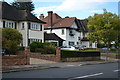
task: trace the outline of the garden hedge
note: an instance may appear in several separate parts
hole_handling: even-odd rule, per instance
[[[81,51],[73,50],[61,50],[61,58],[69,58],[82,57],[99,57],[100,55],[100,51],[92,50],[79,50]]]

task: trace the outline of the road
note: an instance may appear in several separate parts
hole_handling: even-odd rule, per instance
[[[27,71],[21,72],[20,72],[4,73],[3,76],[3,78],[67,78],[68,80],[72,80],[84,78],[117,78],[119,77],[118,74],[120,71],[120,67],[118,70],[119,65],[118,67],[118,63],[106,63],[108,64],[104,64],[88,65],[83,66],[79,65],[68,65],[67,63],[66,67],[60,68],[55,68],[40,70]]]

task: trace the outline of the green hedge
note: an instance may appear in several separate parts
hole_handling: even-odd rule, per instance
[[[73,51],[69,50],[61,50],[61,58],[68,58],[81,57],[95,57],[100,56],[100,51],[92,50],[80,50],[82,51],[72,50]]]
[[[30,46],[30,51],[33,52],[40,52],[42,54],[56,54],[56,48],[55,43],[45,42],[44,43],[40,42],[35,42],[35,41],[31,43]]]

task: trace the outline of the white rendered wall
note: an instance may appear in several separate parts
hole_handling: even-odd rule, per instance
[[[3,28],[3,23],[1,19],[0,20],[0,28]]]
[[[27,47],[28,45],[28,35],[27,37],[28,30],[27,32],[28,28],[27,23],[26,21],[22,21],[22,22],[19,22],[18,27],[17,27],[19,31],[20,32],[21,32],[23,39],[23,46]],[[22,29],[22,23],[24,23],[25,27],[24,25],[24,29]]]

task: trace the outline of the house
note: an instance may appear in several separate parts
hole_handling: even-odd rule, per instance
[[[63,18],[58,15],[59,14],[53,13],[53,11],[48,11],[48,16],[44,17],[44,15],[42,14],[40,15],[40,19],[47,23],[48,24],[44,24],[44,31],[48,33],[54,33],[58,36],[64,40],[66,41],[63,41],[62,46],[66,46],[79,45],[84,45],[89,48],[92,47],[90,48],[95,48],[96,46],[96,44],[95,43],[91,43],[87,38],[87,33],[88,31],[87,26],[87,22],[89,21],[85,20],[82,20],[78,19],[75,17],[67,17]]]
[[[58,36],[54,33],[44,33],[44,42],[52,42],[56,44],[56,46],[62,46],[62,44],[64,40]]]
[[[23,37],[23,42],[22,40],[21,46],[28,47],[29,44],[33,41],[45,42],[44,41],[44,25],[42,25],[46,23],[42,21],[36,17],[31,13],[26,11],[27,10],[19,10],[13,7],[7,3],[5,2],[0,2],[1,6],[0,4],[0,9],[2,13],[1,15],[0,13],[0,28],[10,27],[11,28],[16,29],[21,33]]]

